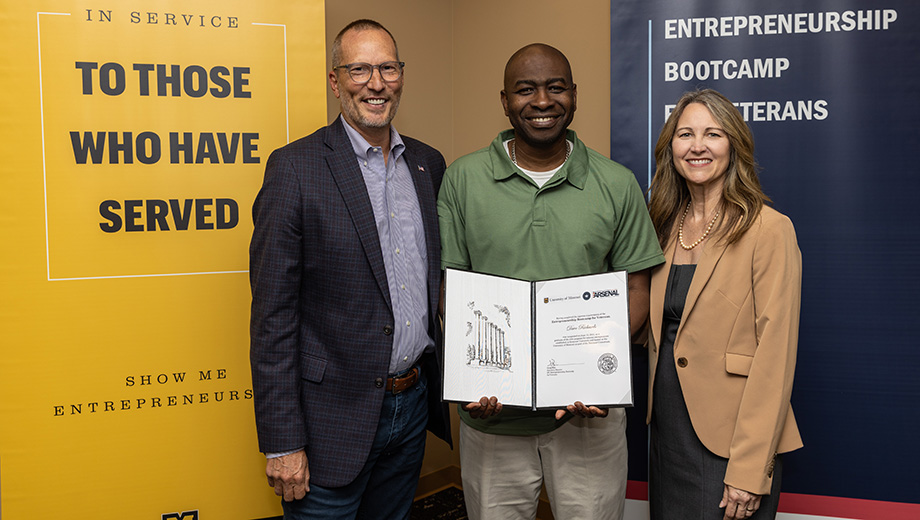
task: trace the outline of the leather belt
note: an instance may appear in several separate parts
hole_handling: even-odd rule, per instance
[[[414,367],[401,376],[395,377],[392,376],[387,378],[385,390],[394,394],[398,394],[407,390],[414,386],[418,382],[420,373],[418,367]]]

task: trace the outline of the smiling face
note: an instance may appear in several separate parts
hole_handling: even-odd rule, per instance
[[[724,178],[730,162],[732,149],[728,136],[706,107],[700,103],[689,103],[678,120],[676,129],[671,141],[673,160],[675,168],[688,184],[721,191]]]
[[[515,137],[536,148],[549,147],[564,140],[566,130],[573,119],[576,108],[576,89],[569,64],[563,55],[553,48],[540,45],[533,45],[523,49],[512,57],[505,69],[504,90],[500,93],[504,111],[515,131]]]
[[[389,82],[383,81],[378,70],[374,69],[370,80],[364,84],[356,84],[345,69],[334,69],[329,74],[329,82],[335,96],[340,99],[342,114],[346,121],[373,144],[375,144],[369,136],[376,136],[384,131],[389,132],[389,126],[398,109],[403,83],[402,75],[397,81]],[[385,62],[398,60],[395,44],[387,32],[377,29],[352,29],[342,35],[340,51],[341,55],[340,62],[332,65],[337,66],[360,62],[375,65]]]

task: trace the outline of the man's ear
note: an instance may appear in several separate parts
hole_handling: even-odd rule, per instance
[[[505,90],[500,91],[500,97],[502,106],[504,111],[504,115],[507,116],[509,115],[507,96]]]
[[[337,75],[334,69],[329,72],[328,80],[330,87],[336,98],[340,98],[340,93],[338,87]]]

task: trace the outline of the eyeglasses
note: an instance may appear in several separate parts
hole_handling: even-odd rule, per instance
[[[333,69],[346,69],[352,80],[357,84],[364,84],[371,80],[374,68],[378,70],[383,81],[390,82],[396,81],[401,77],[405,62],[389,61],[374,65],[366,63],[353,63],[334,67]]]

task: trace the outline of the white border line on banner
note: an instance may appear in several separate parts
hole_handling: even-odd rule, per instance
[[[283,31],[284,66],[285,103],[286,135],[286,142],[290,144],[289,116],[288,95],[289,82],[288,81],[288,62],[287,53],[286,30],[286,25],[284,24],[261,23],[253,22],[252,25],[263,26],[282,27]]]
[[[647,159],[648,163],[647,180],[648,178],[647,187],[651,187],[652,175],[652,21],[650,18],[648,21],[648,106],[648,152]]]
[[[241,270],[237,271],[227,271],[205,272],[175,273],[148,274],[132,275],[115,275],[105,276],[83,277],[49,279],[49,281],[64,281],[87,280],[115,279],[132,278],[164,277],[183,276],[205,275],[226,274],[233,274],[248,273],[248,270]]]
[[[47,178],[46,167],[45,136],[44,115],[42,65],[40,15],[53,15],[70,16],[72,13],[40,12],[36,12],[38,53],[39,90],[40,98],[40,114],[41,136],[42,162],[44,199],[45,233],[46,253],[46,271],[47,279],[51,282],[50,269],[50,248],[48,228]]]

